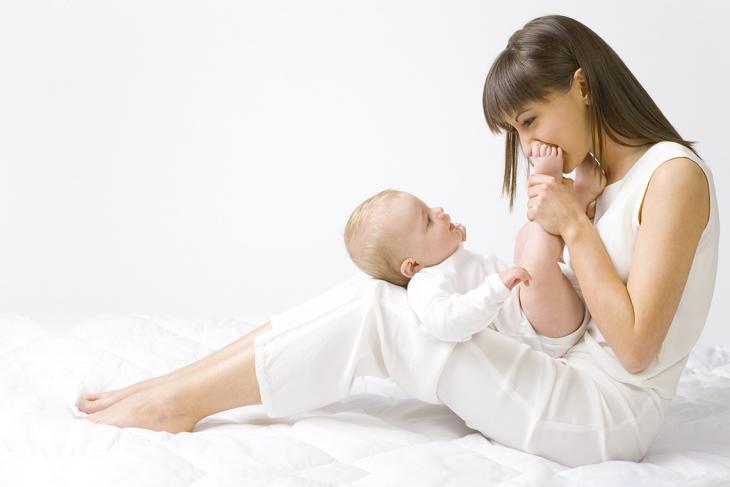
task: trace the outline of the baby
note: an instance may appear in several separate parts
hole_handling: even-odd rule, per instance
[[[517,337],[526,333],[541,337],[536,347],[551,353],[550,344],[562,337],[569,337],[572,345],[580,336],[579,329],[584,323],[585,310],[575,286],[561,271],[562,239],[546,232],[535,222],[527,222],[519,232],[515,244],[515,261],[519,266],[508,266],[494,256],[483,256],[465,249],[466,227],[452,223],[450,216],[439,207],[429,207],[414,195],[401,191],[385,190],[367,199],[352,212],[345,229],[345,245],[355,265],[369,275],[407,288],[409,303],[419,317],[423,330],[441,340],[457,342],[469,340],[473,334],[490,327]],[[584,209],[601,193],[606,179],[592,163],[586,162],[576,170],[575,190],[579,202]],[[536,171],[562,177],[563,158],[559,149],[541,144],[532,147],[532,161]],[[508,319],[510,313],[499,313],[503,303],[512,296],[512,290],[520,283],[518,296],[510,300],[519,307],[530,325],[530,330],[515,329],[515,315]],[[568,349],[561,345],[554,355],[559,355]]]

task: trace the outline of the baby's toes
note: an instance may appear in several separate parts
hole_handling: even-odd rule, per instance
[[[541,146],[542,144],[538,141],[533,141],[530,146],[530,156],[533,157],[540,157],[540,152]]]

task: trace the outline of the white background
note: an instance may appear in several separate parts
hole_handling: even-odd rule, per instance
[[[101,312],[265,317],[317,295],[356,272],[341,243],[344,224],[355,205],[386,186],[410,191],[432,205],[439,205],[468,227],[468,248],[511,260],[514,234],[525,220],[523,197],[511,216],[501,195],[504,137],[490,134],[483,119],[481,96],[485,74],[512,32],[534,17],[558,12],[581,20],[603,37],[619,54],[681,134],[694,141],[715,174],[723,228],[730,213],[724,191],[728,189],[728,84],[730,43],[727,38],[728,7],[719,1],[617,2],[357,1],[174,1],[3,1],[0,9],[0,311],[24,314],[59,329]],[[723,243],[713,307],[701,342],[730,342],[728,315],[728,265]]]

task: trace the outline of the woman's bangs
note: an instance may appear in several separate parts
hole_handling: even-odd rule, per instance
[[[519,62],[514,53],[505,50],[496,60],[485,81],[483,97],[483,107],[486,120],[490,130],[494,133],[513,130],[512,125],[505,121],[518,113],[528,102],[543,99],[545,95],[545,90],[538,87],[537,75],[524,63]]]

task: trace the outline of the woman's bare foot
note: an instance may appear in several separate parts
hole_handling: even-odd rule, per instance
[[[143,381],[123,389],[82,396],[77,402],[77,407],[88,414],[87,418],[93,421],[121,426],[133,426],[173,432],[190,431],[198,420],[217,412],[245,405],[260,403],[261,399],[255,368],[254,341],[257,336],[273,329],[270,320],[237,340],[199,360],[161,376]]]
[[[575,170],[575,181],[573,186],[578,200],[584,209],[602,193],[606,185],[607,179],[600,167],[595,161],[589,154]]]
[[[104,409],[79,419],[85,419],[97,424],[103,424],[121,427],[136,427],[158,431],[166,431],[171,433],[186,432],[191,432],[199,419],[189,414],[175,398],[174,387],[170,384],[163,384],[153,387],[149,387],[136,391],[112,404]]]
[[[145,380],[121,389],[96,393],[86,394],[82,395],[76,402],[76,406],[79,410],[88,414],[96,413],[105,409],[123,399],[135,393],[158,385],[164,381],[163,376]]]

